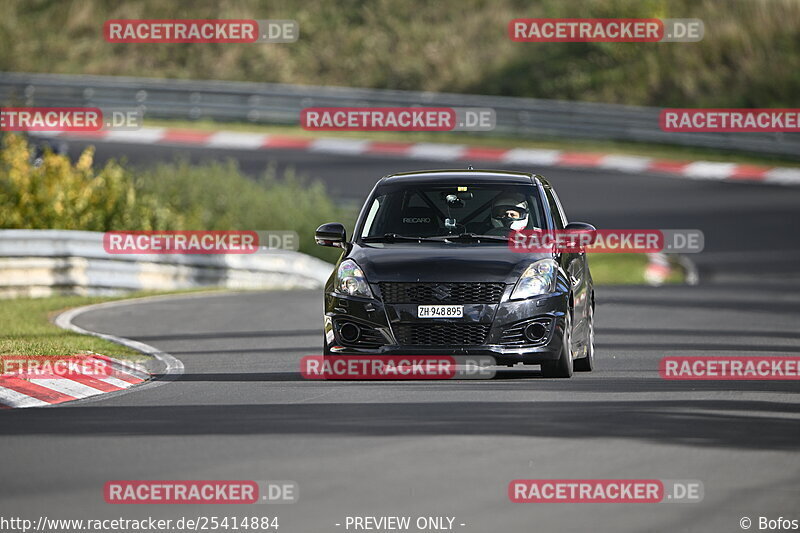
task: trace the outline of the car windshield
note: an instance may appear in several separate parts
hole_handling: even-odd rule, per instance
[[[427,240],[443,240],[457,237],[461,240],[473,240],[479,242],[503,242],[512,230],[545,228],[545,219],[536,188],[531,185],[466,184],[462,185],[425,185],[396,188],[381,194],[380,189],[371,202],[360,236],[364,241],[409,241],[416,237]]]

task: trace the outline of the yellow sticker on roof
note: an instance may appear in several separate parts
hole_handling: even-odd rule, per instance
[[[465,186],[458,186],[457,191],[460,192],[465,192],[469,189]]]

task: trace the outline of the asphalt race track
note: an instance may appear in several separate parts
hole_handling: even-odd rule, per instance
[[[800,188],[702,181],[578,170],[538,168],[558,189],[570,220],[586,220],[602,228],[699,228],[705,232],[706,251],[694,257],[702,284],[692,287],[598,287],[597,292],[597,371],[567,380],[542,379],[535,368],[501,370],[493,381],[321,382],[303,380],[297,371],[300,357],[320,352],[322,301],[320,291],[258,292],[179,297],[84,313],[75,321],[80,327],[140,340],[183,360],[186,372],[179,380],[156,387],[144,386],[118,396],[53,408],[0,412],[0,440],[10,456],[4,458],[0,498],[1,515],[68,518],[278,515],[284,533],[343,531],[346,515],[454,516],[457,532],[675,531],[740,532],[739,518],[767,516],[796,518],[800,489],[800,406],[797,381],[681,382],[660,380],[657,363],[665,355],[797,355],[800,344],[800,238],[797,232]],[[123,155],[136,164],[184,153],[193,159],[235,157],[247,172],[259,173],[271,159],[327,182],[337,195],[362,198],[379,176],[400,170],[452,167],[452,162],[337,156],[296,152],[207,150],[98,143],[99,158]],[[300,494],[296,504],[245,506],[116,506],[103,503],[103,483],[117,479],[240,479],[297,481]],[[615,504],[515,504],[508,501],[507,484],[517,478],[701,480],[706,495],[701,503]]]

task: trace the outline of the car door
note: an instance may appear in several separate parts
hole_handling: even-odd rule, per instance
[[[585,252],[574,253],[570,252],[563,252],[558,254],[558,262],[569,277],[573,298],[573,339],[583,339],[584,331],[588,324],[587,318],[589,302],[588,293],[588,270]],[[545,187],[545,193],[554,226],[558,230],[564,230],[568,222],[559,199],[555,191],[550,187]]]

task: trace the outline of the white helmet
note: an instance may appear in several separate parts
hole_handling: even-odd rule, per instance
[[[522,230],[527,226],[528,220],[528,205],[524,195],[516,193],[505,193],[498,196],[493,203],[491,215],[491,223],[496,228],[504,228],[512,230]]]

